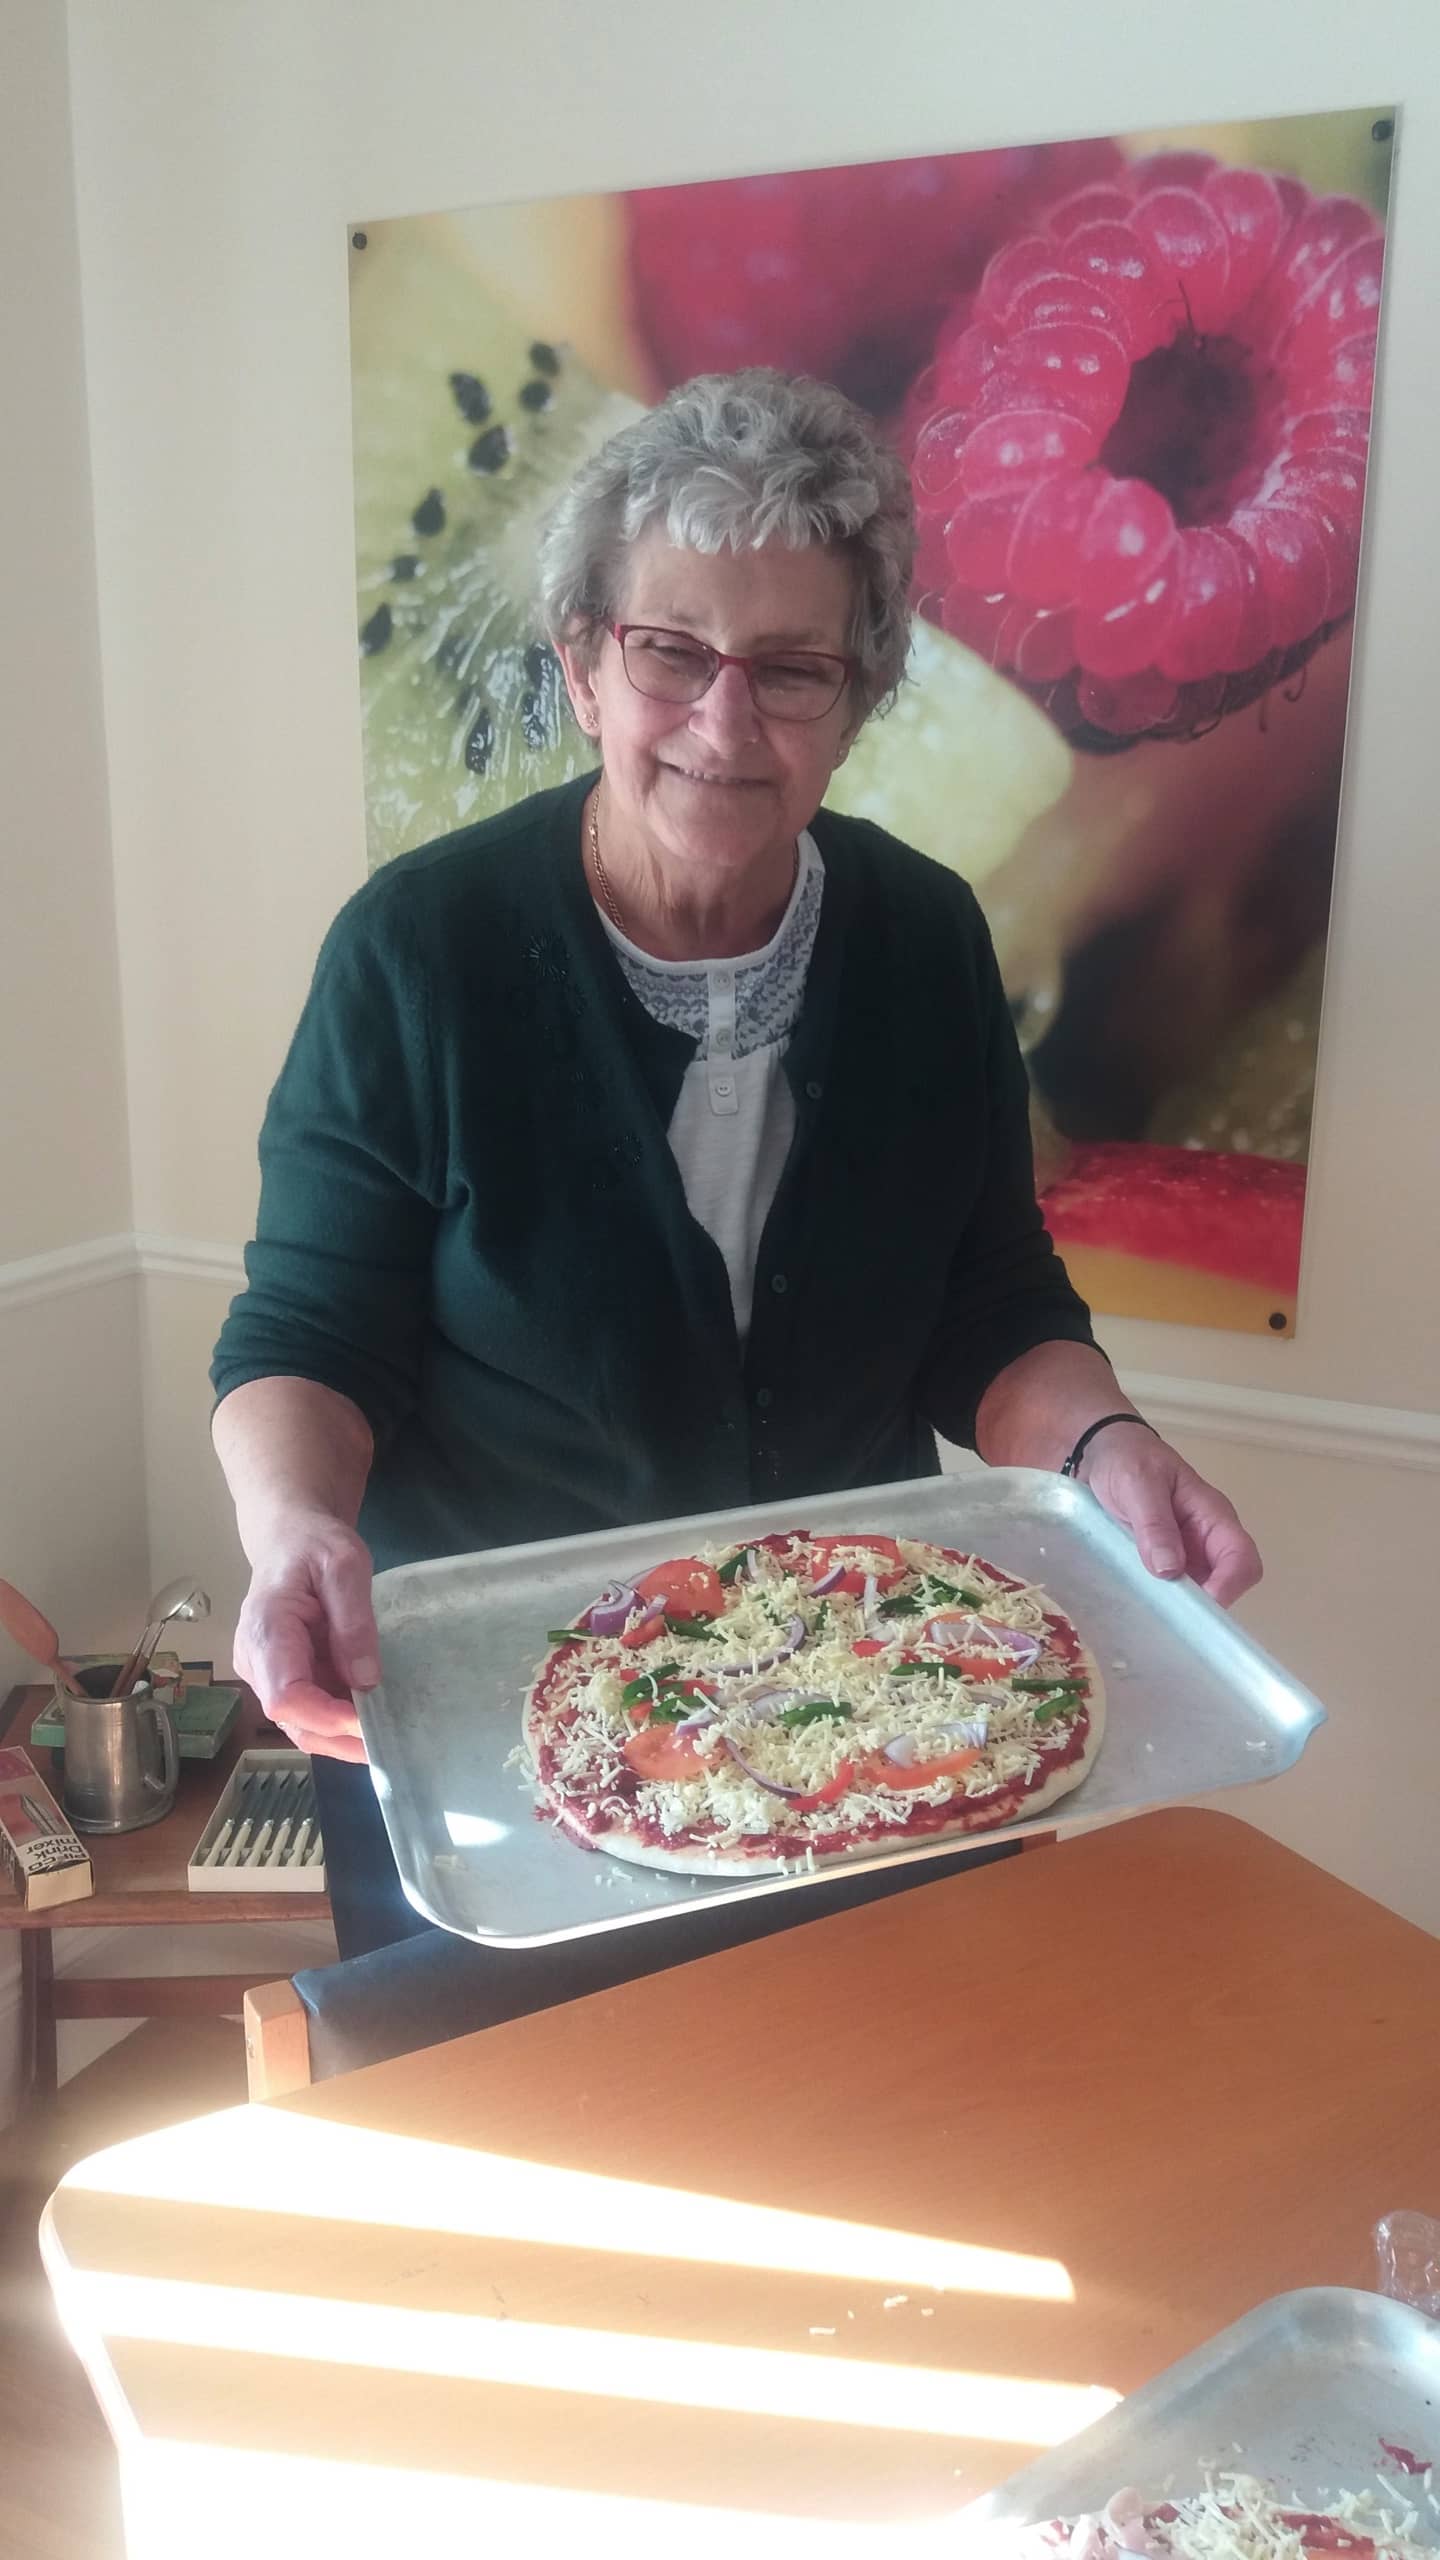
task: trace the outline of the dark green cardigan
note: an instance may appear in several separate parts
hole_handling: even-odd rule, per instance
[[[802,1011],[786,1057],[797,1132],[759,1251],[751,1334],[741,1354],[721,1253],[690,1214],[666,1133],[693,1042],[650,1018],[626,985],[590,899],[580,859],[584,779],[391,863],[352,898],[332,927],[262,1131],[259,1226],[211,1370],[217,1396],[267,1374],[311,1377],[353,1399],[372,1424],[377,1451],[360,1524],[379,1565],[627,1522],[894,1480],[935,1471],[934,1431],[969,1444],[979,1399],[998,1370],[1046,1339],[1093,1339],[1034,1202],[1024,1077],[984,921],[966,885],[876,827],[821,811],[812,828],[826,868],[823,908]]]

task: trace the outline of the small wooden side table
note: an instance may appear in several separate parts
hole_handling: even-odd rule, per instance
[[[186,1865],[242,1749],[265,1740],[286,1740],[265,1722],[254,1694],[246,1690],[232,1734],[212,1761],[183,1761],[174,1808],[165,1818],[133,1833],[84,1835],[96,1889],[91,1897],[38,1911],[28,1910],[0,1884],[0,1928],[21,1933],[21,2106],[54,2093],[57,2078],[56,2025],[59,2020],[238,2014],[245,1989],[275,1978],[275,1964],[231,1975],[130,1975],[102,1978],[71,1973],[55,1975],[53,1931],[143,1926],[182,1929],[201,1925],[328,1919],[329,1897],[316,1893],[196,1894],[187,1888]],[[45,1684],[25,1684],[12,1689],[0,1709],[0,1741],[32,1750],[40,1774],[50,1782],[49,1753],[30,1744],[30,1730],[50,1693]]]

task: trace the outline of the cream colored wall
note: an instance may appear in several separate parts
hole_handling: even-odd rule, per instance
[[[0,85],[0,334],[6,394],[0,401],[0,556],[5,564],[0,760],[6,822],[0,897],[0,1573],[36,1598],[71,1644],[88,1649],[129,1625],[148,1569],[138,1283],[133,1264],[124,1063],[110,860],[78,254],[73,206],[64,13],[46,0],[14,0],[5,22],[5,79]],[[18,1981],[17,1940],[0,1936],[0,2123],[7,2115],[14,2039],[3,2031]],[[16,1647],[0,1634],[0,1696],[29,1669]]]
[[[7,253],[0,263],[0,334],[6,390],[0,405],[0,505],[5,533],[4,681],[0,683],[0,754],[6,825],[0,977],[0,1264],[130,1228],[130,1185],[108,823],[80,287],[71,172],[63,13],[43,0],[17,0],[6,16],[6,76],[0,88],[0,169]]]
[[[0,757],[6,825],[0,888],[0,1236],[0,1573],[30,1591],[73,1645],[103,1641],[113,1612],[125,1623],[147,1561],[137,1279],[133,1275],[128,1134],[108,819],[79,267],[72,187],[63,12],[41,0],[19,0],[6,19],[6,77],[0,88],[0,336],[7,393],[0,405],[0,556],[5,560],[4,679],[0,684]],[[21,1657],[0,1635],[0,1689],[20,1674]]]
[[[204,1360],[254,1202],[254,1132],[322,930],[363,871],[349,511],[346,222],[448,204],[1071,133],[1399,100],[1403,114],[1382,390],[1299,1339],[1286,1344],[1132,1323],[1109,1328],[1122,1369],[1166,1382],[1151,1398],[1185,1445],[1244,1501],[1272,1558],[1248,1622],[1331,1702],[1333,1721],[1293,1775],[1243,1799],[1247,1815],[1438,1929],[1440,1886],[1428,1854],[1435,1767],[1433,1682],[1415,1672],[1405,1597],[1355,1616],[1355,1586],[1401,1562],[1427,1583],[1440,1529],[1440,1188],[1434,1180],[1431,1002],[1440,956],[1430,812],[1435,798],[1429,601],[1440,588],[1430,387],[1440,371],[1432,244],[1440,234],[1440,55],[1419,0],[1310,0],[1300,43],[1294,13],[1238,0],[1137,9],[1131,0],[1034,0],[1009,18],[952,0],[916,0],[883,18],[857,0],[735,0],[702,23],[660,0],[600,11],[588,0],[409,0],[246,0],[72,0],[69,11],[104,691],[135,1224],[144,1242],[148,1501],[157,1571],[195,1565],[231,1608],[242,1576],[207,1454]],[[57,916],[42,934],[32,1012],[45,1015],[72,955]],[[119,1074],[82,1146],[115,1120]]]
[[[0,752],[6,822],[0,896],[0,1573],[34,1597],[77,1651],[133,1638],[152,1587],[149,1504],[168,1387],[188,1374],[188,1342],[180,1325],[157,1351],[146,1340],[165,1281],[141,1276],[134,1244],[126,1065],[111,854],[83,331],[73,185],[65,12],[59,0],[7,0],[0,105],[0,555],[5,565]],[[223,1970],[258,1961],[254,1935],[199,1930],[143,1954],[153,1969]],[[0,1935],[0,2126],[13,2114],[17,2068],[18,1940]],[[202,1446],[192,1431],[179,1475],[187,1480],[177,1520],[161,1494],[158,1527],[190,1559],[189,1525],[213,1494]],[[132,1933],[80,1930],[59,1937],[56,1962],[96,1971],[135,1969]],[[166,1031],[164,982],[148,982],[138,1021],[140,1055],[167,1081],[183,1071]],[[324,1958],[334,1943],[326,1925],[266,1934],[275,1971]],[[98,2022],[60,2029],[62,2077],[125,2028]],[[0,1696],[31,1667],[0,1634]],[[231,1546],[216,1506],[206,1533],[223,1571]],[[184,967],[204,967],[190,921],[182,933]]]
[[[1440,1934],[1440,1867],[1434,1850],[1440,1793],[1440,1717],[1433,1649],[1418,1636],[1418,1619],[1435,1591],[1440,1553],[1440,1474],[1349,1458],[1329,1461],[1187,1433],[1176,1435],[1193,1463],[1225,1485],[1255,1529],[1267,1559],[1267,1577],[1241,1612],[1248,1629],[1326,1704],[1329,1718],[1293,1771],[1267,1785],[1215,1799],[1394,1910]]]

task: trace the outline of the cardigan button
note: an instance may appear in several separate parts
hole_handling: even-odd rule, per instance
[[[763,1386],[755,1389],[753,1401],[756,1407],[761,1410],[768,1410],[773,1403],[773,1391]]]
[[[823,1087],[820,1081],[812,1079],[807,1081],[804,1088],[807,1098],[813,1101],[817,1101],[822,1097]]]
[[[770,1282],[771,1291],[778,1296],[783,1295],[787,1292],[789,1284],[787,1274],[777,1271],[772,1276]]]

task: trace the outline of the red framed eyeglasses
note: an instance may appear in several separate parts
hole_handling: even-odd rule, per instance
[[[722,652],[689,634],[661,628],[607,622],[605,626],[620,646],[626,675],[633,689],[648,698],[680,704],[696,702],[709,690],[723,667],[736,666],[744,671],[756,710],[764,717],[800,721],[818,720],[835,707],[856,670],[853,658],[806,650],[778,650],[742,655]]]

